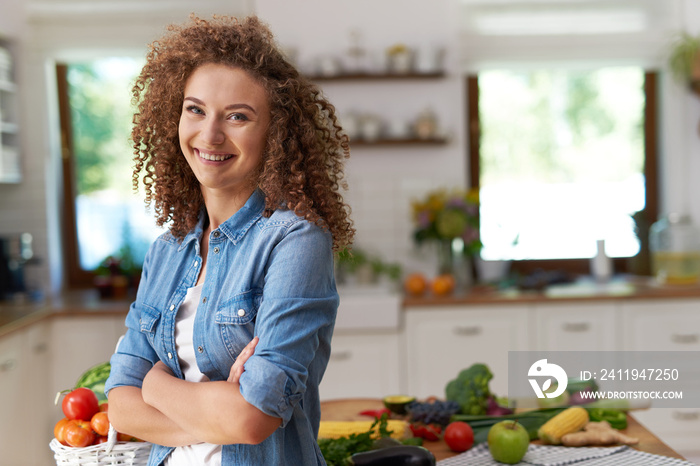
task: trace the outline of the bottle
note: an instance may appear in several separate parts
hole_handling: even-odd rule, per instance
[[[651,226],[649,236],[650,248],[652,255],[652,272],[658,282],[662,284],[675,285],[690,285],[697,284],[700,277],[700,231],[693,225],[689,216],[676,213],[672,213],[662,218]]]
[[[605,240],[597,240],[597,251],[595,256],[591,260],[591,272],[596,281],[602,283],[607,282],[610,278],[612,274],[612,262],[605,252]]]

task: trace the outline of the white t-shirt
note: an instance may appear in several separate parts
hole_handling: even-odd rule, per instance
[[[193,339],[193,327],[198,304],[200,300],[202,284],[188,289],[186,296],[178,311],[176,320],[175,335],[176,349],[183,373],[186,381],[199,382],[208,381],[208,377],[199,371],[196,361]],[[207,443],[202,443],[188,446],[176,447],[166,459],[165,466],[190,466],[194,465],[209,466],[221,466],[221,446]]]

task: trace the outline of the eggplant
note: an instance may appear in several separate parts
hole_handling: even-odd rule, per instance
[[[403,445],[357,453],[351,456],[351,465],[358,466],[436,466],[436,461],[435,456],[428,450],[424,447],[409,445]]]

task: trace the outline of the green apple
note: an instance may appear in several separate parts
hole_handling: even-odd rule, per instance
[[[509,464],[516,464],[524,457],[528,449],[530,441],[529,434],[523,425],[513,420],[504,420],[493,425],[488,432],[487,441],[491,455],[498,462]]]

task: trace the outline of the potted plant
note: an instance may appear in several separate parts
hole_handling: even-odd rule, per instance
[[[669,60],[669,67],[674,78],[680,82],[689,84],[691,88],[695,92],[700,95],[700,36],[694,36],[686,32],[682,32],[677,36],[672,45]]]

